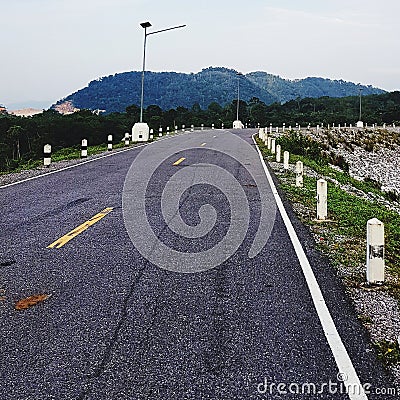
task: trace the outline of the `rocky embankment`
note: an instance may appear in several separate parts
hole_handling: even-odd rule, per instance
[[[350,175],[359,180],[368,178],[380,183],[382,190],[388,192],[390,191],[400,195],[400,170],[398,167],[400,164],[400,128],[390,128],[385,129],[381,128],[364,128],[366,129],[354,128],[308,130],[307,135],[322,143],[323,147],[327,153],[333,153],[337,156],[342,156],[349,166],[349,171]]]

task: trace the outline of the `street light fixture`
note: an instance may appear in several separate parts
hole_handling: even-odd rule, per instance
[[[148,21],[139,24],[144,30],[143,60],[142,70],[141,89],[141,97],[140,118],[140,122],[135,124],[132,130],[132,141],[147,141],[149,136],[149,128],[147,124],[143,122],[143,117],[144,95],[144,85],[145,69],[146,53],[146,49],[147,37],[151,35],[171,30],[185,27],[187,25],[181,25],[168,28],[152,32],[147,33],[147,29],[153,25]]]

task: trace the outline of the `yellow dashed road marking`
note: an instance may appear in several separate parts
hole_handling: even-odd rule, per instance
[[[176,166],[183,162],[185,159],[186,158],[181,157],[183,158],[181,158],[174,163],[173,162],[173,166]]]
[[[74,229],[48,246],[46,248],[60,248],[84,231],[99,221],[111,212],[114,208],[107,208],[97,214],[87,221]]]

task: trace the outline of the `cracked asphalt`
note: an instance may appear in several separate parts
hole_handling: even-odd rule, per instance
[[[122,198],[125,179],[132,163],[143,148],[138,148],[54,174],[0,189],[1,208],[0,231],[0,288],[5,299],[0,302],[0,392],[5,400],[186,399],[190,400],[211,399],[349,399],[345,393],[296,394],[280,393],[275,389],[263,394],[263,382],[293,384],[337,382],[338,369],[318,318],[303,274],[281,216],[271,204],[272,196],[270,188],[266,186],[262,196],[241,165],[216,153],[215,148],[231,153],[232,135],[238,135],[250,144],[254,130],[232,131],[212,130],[168,138],[161,143],[169,152],[184,144],[193,149],[186,152],[186,160],[178,168],[190,168],[194,177],[198,172],[193,163],[214,163],[230,171],[243,188],[250,208],[250,220],[246,235],[234,253],[222,263],[203,272],[179,273],[179,264],[164,269],[149,262],[133,244],[124,223]],[[393,383],[378,360],[365,330],[358,320],[341,284],[326,259],[316,251],[307,229],[298,222],[285,202],[286,209],[305,250],[336,326],[362,383],[370,383],[372,390],[369,399],[394,399],[399,397],[376,394],[376,388],[393,388]],[[157,236],[163,243],[195,258],[201,252],[209,249],[226,235],[233,216],[227,204],[227,198],[236,196],[233,188],[226,193],[200,184],[185,192],[179,204],[181,217],[190,226],[198,226],[200,207],[210,203],[215,211],[216,225],[211,234],[196,242],[186,240],[168,229],[159,211],[160,187],[172,176],[170,159],[159,167],[146,194],[146,212]],[[112,207],[113,211],[59,249],[46,248],[53,242],[106,208]],[[256,257],[248,258],[249,248],[263,217],[261,208],[263,201],[267,214],[266,244]],[[50,298],[26,310],[14,310],[15,302],[35,294],[50,294]],[[246,162],[260,178],[264,173],[255,149]],[[135,196],[134,186],[129,196]]]

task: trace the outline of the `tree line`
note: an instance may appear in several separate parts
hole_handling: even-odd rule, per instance
[[[0,171],[11,171],[28,160],[37,160],[43,157],[43,144],[50,143],[55,150],[67,147],[79,146],[82,139],[88,139],[90,145],[97,145],[105,143],[108,135],[112,134],[116,140],[120,140],[126,132],[130,132],[134,123],[139,121],[140,111],[139,106],[131,105],[122,113],[112,113],[105,115],[97,115],[89,110],[84,110],[68,115],[62,115],[51,109],[31,117],[22,117],[6,114],[0,114]],[[281,126],[284,121],[286,126],[298,124],[305,125],[355,123],[359,117],[359,97],[333,98],[323,97],[318,99],[310,98],[292,100],[284,104],[276,103],[267,105],[254,96],[249,102],[239,100],[239,119],[249,127],[267,126],[271,123],[275,126]],[[179,107],[175,109],[163,110],[158,105],[150,105],[144,111],[144,120],[156,133],[161,126],[165,132],[168,126],[171,132],[175,126],[210,126],[214,124],[217,129],[223,125],[229,129],[236,118],[237,99],[224,106],[214,102],[203,110],[197,102],[191,108]],[[362,97],[362,120],[369,124],[398,123],[400,119],[400,91]]]

